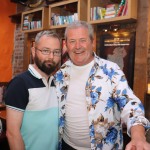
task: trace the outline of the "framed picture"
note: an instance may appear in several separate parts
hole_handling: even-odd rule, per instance
[[[128,35],[121,35],[118,37],[113,36],[115,35],[109,34],[105,34],[101,36],[100,41],[100,47],[99,56],[102,58],[109,60],[118,64],[118,65],[123,71],[124,72],[130,87],[133,89],[133,84],[134,70],[134,66],[135,48],[135,33],[133,32],[131,33],[126,34]]]

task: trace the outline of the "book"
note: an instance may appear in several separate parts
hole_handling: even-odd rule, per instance
[[[106,13],[106,9],[104,8],[100,8],[99,12],[100,10],[100,18],[103,19],[104,19],[104,17]]]
[[[96,20],[103,19],[105,15],[106,9],[103,7],[95,7],[91,8],[91,10],[90,14],[91,20]]]
[[[123,12],[124,5],[121,5],[118,10],[117,16],[121,16],[122,14],[122,10]]]
[[[122,11],[122,16],[125,16],[127,14],[128,8],[128,0],[126,0],[124,7]]]
[[[106,6],[106,12],[111,11],[117,10],[119,6],[118,4],[109,4],[107,5]]]
[[[117,4],[109,4],[107,5],[106,6],[106,10],[104,19],[105,18],[111,18],[116,16],[116,13],[118,9],[119,5]]]
[[[116,15],[114,14],[110,15],[108,15],[104,17],[106,19],[116,17]]]
[[[117,11],[117,16],[121,16],[126,2],[126,0],[122,0],[119,5],[119,7]]]

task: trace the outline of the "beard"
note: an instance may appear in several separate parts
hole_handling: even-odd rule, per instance
[[[52,74],[56,69],[57,68],[59,64],[57,64],[53,61],[52,60],[48,60],[41,62],[41,60],[36,56],[35,55],[34,61],[38,68],[43,72],[48,75]],[[47,64],[48,63],[50,64]]]

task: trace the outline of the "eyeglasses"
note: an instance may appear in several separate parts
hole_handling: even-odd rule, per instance
[[[53,53],[54,56],[61,56],[61,52],[60,49],[52,51],[51,51],[48,49],[44,49],[42,50],[35,47],[35,49],[40,51],[43,55],[50,55],[48,54]]]

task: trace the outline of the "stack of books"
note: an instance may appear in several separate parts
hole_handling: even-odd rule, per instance
[[[75,21],[78,21],[78,13],[71,14],[66,16],[63,16],[59,14],[52,13],[51,21],[51,25],[62,25],[71,23]]]
[[[108,4],[106,7],[106,11],[104,19],[105,17],[105,19],[110,18],[116,17],[117,12],[119,5],[117,4]]]
[[[27,30],[30,29],[29,16],[30,15],[26,15],[24,18],[23,25],[23,30]]]
[[[23,25],[22,29],[24,30],[28,30],[32,29],[41,28],[42,27],[42,23],[41,20],[37,19],[33,19],[33,15],[31,14],[27,15],[24,16]]]
[[[95,7],[91,8],[91,13],[90,14],[91,20],[95,20],[104,19],[105,14],[106,10],[104,7]]]

